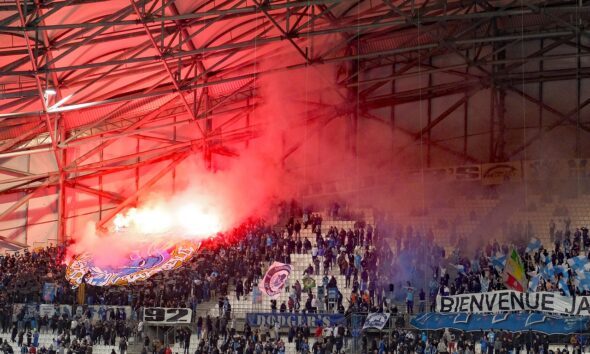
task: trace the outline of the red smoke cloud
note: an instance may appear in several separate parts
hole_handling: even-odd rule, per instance
[[[294,171],[286,172],[283,168],[283,159],[289,149],[305,141],[309,133],[307,123],[311,111],[317,112],[317,107],[305,102],[312,100],[328,102],[330,96],[339,97],[330,83],[335,77],[328,67],[322,72],[311,69],[268,75],[258,79],[257,96],[261,97],[263,102],[251,115],[252,124],[260,129],[260,137],[250,142],[247,150],[243,145],[230,147],[240,155],[236,157],[213,156],[213,169],[206,168],[201,153],[196,153],[176,168],[176,193],[172,195],[171,186],[161,187],[143,195],[135,207],[125,210],[106,225],[109,231],[105,233],[98,233],[92,222],[75,239],[69,250],[70,255],[85,253],[92,256],[97,266],[116,266],[126,263],[130,253],[156,240],[201,240],[217,233],[229,230],[252,216],[267,217],[275,201],[293,198],[295,182],[303,177]],[[305,160],[304,150],[301,158],[298,153],[290,154],[291,163],[297,159]]]

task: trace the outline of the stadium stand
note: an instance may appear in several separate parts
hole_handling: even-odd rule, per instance
[[[44,352],[64,348],[73,352],[106,354],[122,352],[121,342],[133,351],[184,353],[208,353],[217,348],[222,352],[258,351],[275,353],[314,352],[327,346],[336,350],[352,350],[350,326],[344,326],[339,336],[337,328],[319,326],[286,328],[252,327],[245,321],[246,314],[254,312],[275,313],[324,312],[345,314],[348,322],[352,313],[389,312],[393,317],[432,310],[436,294],[447,295],[505,289],[497,263],[510,247],[516,246],[529,271],[529,279],[542,272],[549,261],[556,267],[564,265],[590,247],[590,238],[585,227],[574,229],[573,220],[585,223],[586,216],[569,218],[583,203],[568,203],[565,211],[561,203],[529,207],[541,199],[531,197],[528,208],[514,215],[510,222],[516,221],[515,217],[530,218],[533,231],[513,227],[511,233],[525,233],[512,239],[526,239],[530,235],[539,236],[538,245],[526,251],[527,242],[519,245],[489,241],[477,250],[475,259],[466,258],[458,245],[465,241],[464,236],[456,238],[454,246],[449,246],[451,227],[440,220],[455,218],[455,229],[469,233],[478,228],[478,222],[488,217],[503,200],[482,198],[468,198],[457,202],[476,211],[466,220],[458,217],[466,213],[464,207],[456,208],[451,203],[440,212],[435,223],[425,223],[431,216],[415,216],[411,208],[405,213],[378,222],[365,211],[357,213],[357,219],[335,214],[333,210],[318,212],[302,212],[274,229],[260,220],[253,220],[203,246],[203,251],[181,269],[160,273],[143,283],[124,287],[87,287],[86,304],[129,306],[132,310],[130,317],[123,320],[90,321],[86,315],[73,314],[85,329],[82,333],[72,330],[72,317],[62,319],[20,318],[9,304],[42,301],[42,284],[49,281],[59,284],[53,304],[73,304],[76,294],[64,280],[64,249],[55,247],[3,257],[0,263],[0,297],[5,305],[0,311],[1,339],[17,350],[20,332],[26,341],[28,328],[41,329],[36,347]],[[539,336],[519,342],[507,332],[490,341],[487,334],[469,334],[469,340],[457,332],[447,339],[444,332],[419,333],[407,328],[407,317],[403,317],[390,337],[364,336],[362,345],[379,351],[384,346],[402,351],[426,352],[459,346],[467,353],[485,351],[489,343],[482,343],[482,339],[507,348],[547,345],[550,340]],[[143,306],[186,307],[194,309],[194,324],[185,331],[175,328],[175,336],[144,341],[136,329]],[[292,265],[292,275],[275,303],[268,297],[257,295],[255,287],[274,260]],[[545,290],[587,294],[589,289],[575,280],[575,269],[569,268],[568,289],[560,289],[559,281],[564,275],[540,282],[536,290]],[[336,289],[338,296],[334,304],[319,303],[315,287],[311,297],[302,287],[311,280],[319,287]],[[585,336],[554,340],[551,348],[565,348],[563,342],[580,347],[585,343]],[[545,225],[545,232],[536,229],[544,225],[531,216],[538,212],[542,215],[539,220],[549,215],[557,221],[554,226]],[[386,243],[381,229],[374,226],[381,223],[394,234]],[[445,246],[437,244],[441,230],[446,231]],[[101,340],[102,327],[112,327],[111,334]],[[16,342],[12,340],[13,320],[17,327]],[[399,283],[400,277],[411,280],[413,284]]]

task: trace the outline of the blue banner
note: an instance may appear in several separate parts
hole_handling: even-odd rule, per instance
[[[280,325],[280,327],[299,326],[304,324],[310,327],[314,327],[321,323],[322,326],[331,325],[345,324],[345,318],[343,314],[306,314],[298,313],[300,314],[292,313],[249,313],[245,316],[247,321],[250,326],[260,326],[263,324],[272,328],[277,321]]]
[[[460,313],[452,314],[428,313],[416,316],[410,320],[410,324],[415,327],[421,330],[441,330],[445,328],[449,328],[464,331],[478,331],[491,329],[515,332],[532,331],[540,332],[548,334],[570,334],[585,331],[589,319],[582,317],[570,317],[551,315],[543,313],[532,312],[523,312],[521,313],[479,314]]]

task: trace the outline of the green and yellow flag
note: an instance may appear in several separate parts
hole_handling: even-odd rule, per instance
[[[506,287],[522,292],[524,292],[526,288],[526,276],[525,267],[523,262],[518,254],[514,248],[508,255],[504,269],[503,276]]]

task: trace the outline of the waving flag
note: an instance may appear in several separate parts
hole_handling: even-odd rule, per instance
[[[541,247],[542,249],[542,244],[540,240],[536,238],[532,238],[528,245],[526,249],[527,254],[528,253],[539,250]]]
[[[590,290],[590,272],[576,272],[576,278],[574,281],[574,283],[577,287],[587,291]]]
[[[552,263],[548,263],[548,264],[544,266],[541,270],[541,274],[542,274],[544,279],[551,281],[553,278],[555,274],[555,271]]]
[[[495,269],[500,272],[504,269],[506,262],[506,256],[504,255],[497,255],[491,257],[491,262]]]
[[[563,278],[567,279],[565,280],[569,279],[569,274],[567,265],[559,265],[555,267],[555,273],[557,274],[561,274]]]
[[[526,288],[526,277],[524,264],[515,249],[512,249],[507,258],[506,263],[503,274],[504,282],[507,287],[521,292],[524,292]]]
[[[263,278],[259,283],[259,288],[262,293],[267,295],[272,298],[278,297],[283,289],[288,278],[292,271],[292,266],[278,262],[274,262],[269,268]]]
[[[536,292],[540,282],[541,275],[538,274],[533,276],[532,277],[528,285],[528,291],[532,292]]]
[[[558,285],[559,289],[563,290],[565,296],[571,296],[568,284],[564,278],[560,278]]]
[[[584,254],[579,256],[568,259],[568,263],[573,270],[578,271],[584,270],[588,267],[590,266],[588,258]]]

